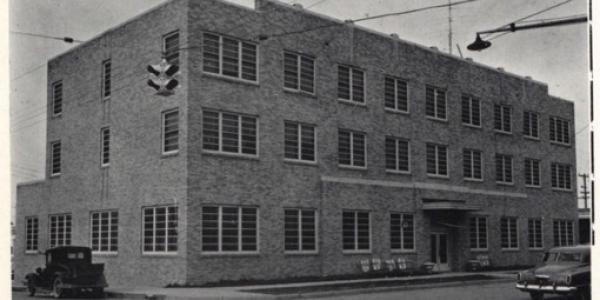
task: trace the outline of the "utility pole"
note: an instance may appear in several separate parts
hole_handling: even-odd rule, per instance
[[[448,0],[448,22],[449,26],[448,41],[448,46],[449,54],[452,54],[452,0]]]
[[[587,186],[587,180],[589,176],[590,175],[583,173],[585,174],[579,174],[579,178],[580,176],[583,180],[583,184],[581,187],[582,190],[581,193],[583,195],[578,198],[584,200],[584,207],[582,208],[588,209],[588,197],[590,192],[588,191]]]

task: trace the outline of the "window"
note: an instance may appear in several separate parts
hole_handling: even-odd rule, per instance
[[[501,232],[501,249],[519,249],[518,242],[518,237],[517,218],[513,217],[502,217],[500,226]]]
[[[406,250],[410,251],[415,249],[415,234],[414,217],[412,214],[398,213],[390,213],[390,244],[392,250]]]
[[[109,98],[111,94],[111,59],[109,59],[102,62],[102,86],[101,84],[102,97],[105,99]]]
[[[91,247],[93,252],[98,253],[116,253],[118,250],[118,224],[119,220],[117,211],[104,211],[100,212],[91,212]]]
[[[385,146],[386,168],[387,171],[403,173],[410,173],[410,149],[409,142],[403,139],[387,136],[385,140]]]
[[[66,246],[71,245],[71,228],[72,230],[71,221],[71,214],[62,214],[58,215],[50,215],[50,229],[49,234],[50,248],[62,246]]]
[[[163,48],[165,60],[170,64],[179,65],[179,37],[179,31],[175,31],[168,34],[163,37]]]
[[[352,102],[361,103],[365,103],[365,75],[363,71],[352,67],[339,65],[338,68],[338,99]]]
[[[539,249],[543,248],[543,239],[542,224],[542,220],[540,219],[528,219],[528,245],[530,249]]]
[[[38,249],[38,235],[39,227],[38,229],[39,222],[37,217],[28,217],[25,219],[26,227],[26,231],[25,229],[26,235],[26,252],[32,252],[37,253]]]
[[[481,127],[481,107],[480,100],[471,96],[467,95],[462,95],[462,122],[463,124],[477,127]]]
[[[370,251],[370,212],[352,211],[344,211],[342,219],[343,223],[343,250],[348,251]]]
[[[284,155],[285,159],[304,161],[315,162],[316,140],[316,132],[314,126],[293,122],[286,121],[284,124],[285,138]]]
[[[574,244],[574,225],[573,221],[569,220],[553,220],[553,229],[554,245],[555,247],[562,246],[569,246]]]
[[[365,134],[352,131],[342,130],[338,130],[338,161],[339,165],[366,168],[366,136]]]
[[[426,164],[427,168],[427,174],[448,177],[447,156],[447,146],[434,144],[426,144],[426,154],[427,160]]]
[[[230,153],[234,154],[258,156],[258,141],[257,137],[258,127],[257,117],[233,113],[221,112],[206,110],[203,113],[203,149],[209,152]]]
[[[523,115],[523,135],[530,138],[539,139],[539,114],[534,112],[529,111],[525,111]]]
[[[258,75],[257,70],[258,58],[257,45],[252,43],[245,42],[235,39],[211,33],[203,33],[203,70],[204,72],[247,81],[258,82]]]
[[[408,103],[408,84],[406,81],[390,77],[385,77],[385,89],[384,94],[385,104],[385,108],[390,110],[404,112],[409,112]]]
[[[311,209],[285,209],[284,215],[285,239],[285,251],[292,252],[317,252],[316,222],[316,211]]]
[[[496,182],[503,183],[509,183],[509,184],[513,183],[512,168],[512,156],[500,154],[496,154],[495,158],[496,174]]]
[[[63,92],[63,86],[62,81],[58,81],[52,84],[52,115],[56,117],[56,116],[60,116],[62,114]]]
[[[553,189],[570,190],[571,188],[571,166],[567,164],[551,163],[551,185]]]
[[[471,250],[487,250],[487,217],[471,217],[469,220],[469,226],[470,246]]]
[[[476,180],[483,180],[482,163],[482,152],[477,150],[467,149],[463,149],[463,175],[465,179]]]
[[[163,128],[162,141],[162,150],[163,154],[176,153],[179,149],[179,114],[178,109],[174,109],[162,113]]]
[[[291,90],[305,92],[312,94],[314,94],[314,85],[315,75],[314,58],[285,51],[284,54],[284,87]]]
[[[101,129],[101,166],[108,166],[110,163],[110,128],[106,127]]]
[[[61,142],[59,141],[55,141],[50,144],[51,152],[51,167],[50,165],[51,171],[51,176],[61,175]]]
[[[495,104],[494,107],[494,129],[499,132],[510,133],[512,132],[511,121],[511,107],[503,105]]]
[[[147,254],[176,253],[178,249],[178,206],[158,206],[156,207],[149,207],[143,208],[143,231],[143,253]]]
[[[258,252],[258,209],[254,207],[222,206],[204,206],[202,209],[202,251],[207,252]]]
[[[443,120],[447,120],[446,111],[446,91],[442,89],[436,87],[430,86],[426,86],[426,116],[436,119]]]
[[[550,140],[551,141],[564,144],[570,144],[569,121],[558,117],[550,117],[550,126],[549,130]]]
[[[541,186],[540,177],[540,161],[535,159],[525,158],[524,162],[524,166],[525,184],[527,186],[537,187]]]

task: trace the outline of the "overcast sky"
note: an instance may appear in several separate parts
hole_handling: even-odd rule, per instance
[[[458,55],[457,43],[464,56],[472,57],[476,61],[495,67],[502,67],[507,71],[548,83],[549,93],[575,102],[576,114],[575,130],[580,133],[576,136],[578,173],[588,172],[588,118],[587,27],[582,24],[510,33],[494,40],[491,48],[481,52],[469,52],[465,47],[474,40],[475,32],[500,26],[566,0],[479,0],[452,8],[453,54]],[[58,40],[40,38],[11,33],[10,38],[11,117],[12,185],[22,182],[43,179],[44,173],[46,114],[46,63],[48,59],[73,47]],[[161,3],[166,0],[10,0],[10,30],[53,36],[69,36],[79,40],[86,40]],[[448,52],[448,9],[444,8],[363,22],[357,24],[386,33],[397,33],[400,38],[427,46],[435,46],[444,51]],[[352,19],[446,3],[446,0],[298,0],[305,8],[341,19]],[[572,0],[564,5],[529,20],[534,20],[586,14],[586,0]],[[230,0],[236,3],[253,7],[253,0]]]

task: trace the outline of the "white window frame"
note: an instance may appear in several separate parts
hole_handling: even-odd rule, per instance
[[[180,213],[178,205],[167,204],[169,205],[147,206],[143,206],[141,210],[141,245],[142,256],[150,255],[155,256],[172,256],[177,255],[180,249]],[[156,209],[165,207],[166,213],[165,217],[166,219],[164,242],[165,250],[161,251],[152,250],[146,251],[145,248],[145,212],[146,209],[151,209],[153,210],[152,214],[153,218],[152,225],[152,248],[155,249],[156,247]],[[169,244],[168,240],[169,236],[168,234],[169,228],[168,226],[169,222],[168,216],[169,214],[168,209],[171,207],[175,207],[177,211],[177,226],[175,229],[177,232],[177,250],[173,251],[168,249]]]
[[[518,250],[520,249],[519,232],[519,225],[518,218],[516,217],[503,216],[500,221],[501,223],[503,218],[507,220],[507,233],[508,247],[502,247],[502,243],[500,241],[501,249],[501,250],[506,251],[506,250],[511,251]],[[513,219],[514,221],[514,227],[516,228],[515,233],[516,231],[516,245],[512,245],[511,239],[512,237],[511,233],[512,225],[511,226]],[[502,226],[500,229],[500,240],[502,237]]]
[[[218,52],[219,73],[208,72],[204,70],[204,65],[202,68],[202,73],[207,75],[212,76],[234,80],[248,83],[257,84],[260,82],[260,67],[259,63],[260,61],[260,53],[259,44],[233,37],[227,36],[212,32],[202,32],[202,39],[204,42],[204,35],[208,34],[220,37],[219,38],[219,54]],[[238,77],[223,74],[223,39],[225,38],[237,41],[238,53]],[[243,63],[242,58],[243,54],[242,51],[243,47],[243,43],[249,44],[255,46],[256,54],[255,64],[256,66],[256,81],[242,78],[242,67]],[[204,53],[202,59],[202,63],[204,63]]]
[[[531,250],[539,250],[544,249],[544,232],[543,219],[541,218],[529,218],[528,221],[528,248]],[[533,243],[535,246],[535,240],[538,235],[540,236],[541,246],[537,247],[530,247],[529,245],[532,240],[531,239],[533,236]],[[540,231],[538,232],[536,231],[535,226],[535,222],[538,222],[539,220],[540,226]],[[533,228],[530,226],[532,221],[534,224]]]
[[[178,153],[180,148],[180,132],[181,134],[180,125],[180,116],[179,109],[177,108],[173,108],[163,111],[161,114],[161,151],[162,155],[170,155]],[[175,150],[165,151],[165,146],[166,146],[165,142],[166,134],[165,136],[166,122],[166,114],[176,113],[177,115],[177,132],[178,130],[177,139],[177,149]]]
[[[358,210],[342,210],[342,237],[341,241],[342,245],[342,249],[344,254],[365,253],[371,253],[373,248],[372,239],[372,214],[370,211]],[[357,214],[359,213],[367,213],[369,218],[368,217],[369,227],[369,249],[358,249],[358,221]],[[353,249],[348,250],[343,248],[344,247],[343,242],[343,212],[348,212],[353,213],[353,223],[354,227],[353,231],[354,235],[354,239],[353,243],[354,245]]]
[[[51,100],[52,98],[51,115],[53,117],[58,117],[62,115],[64,107],[64,85],[62,80],[58,80],[54,82],[53,82],[51,86]],[[57,87],[60,85],[61,92],[60,111],[61,112],[56,113],[56,106],[55,91]]]
[[[390,218],[390,226],[392,225],[391,223],[392,215],[400,215],[400,221],[401,225],[400,230],[400,237],[399,237],[401,248],[392,248],[391,240],[392,238],[392,233],[390,229],[390,251],[393,253],[406,253],[415,252],[416,250],[417,237],[416,234],[416,225],[415,227],[416,222],[415,213],[399,212],[390,212],[389,216]],[[405,221],[405,216],[409,215],[412,216],[412,248],[404,248],[405,240],[404,232],[402,225]]]
[[[61,246],[67,246],[71,245],[72,239],[72,233],[73,219],[71,213],[62,213],[60,214],[53,214],[49,215],[48,222],[48,247],[53,248]],[[63,231],[62,229],[63,240],[60,244],[58,238],[58,233],[59,229],[58,226],[59,218],[63,218]],[[53,222],[54,218],[56,218],[56,229],[55,238],[52,234],[51,229]],[[67,215],[69,217],[69,221],[67,224]],[[55,241],[54,246],[52,242],[53,238]],[[67,240],[67,233],[69,234],[69,238]]]
[[[176,65],[181,65],[181,60],[180,62],[181,57],[181,53],[180,48],[181,42],[180,37],[181,39],[181,35],[179,35],[179,30],[175,30],[173,31],[168,33],[164,35],[163,34],[161,49],[166,60],[167,56],[167,51],[166,47],[167,45],[166,43],[167,39],[175,35],[179,36],[178,37],[178,43],[177,52],[178,56]]]
[[[540,114],[536,112],[532,111],[524,111],[523,114],[523,136],[528,139],[536,140],[540,140]],[[532,125],[533,124],[531,115],[536,115],[536,122],[535,122],[537,130],[538,131],[534,132],[538,135],[536,136],[533,135],[534,131]],[[530,124],[526,124],[525,121],[525,116],[526,114],[530,114],[529,115]],[[526,126],[530,126],[528,127],[526,129]]]
[[[464,161],[464,151],[468,151],[470,153],[470,157],[471,171],[472,176],[470,177],[465,176],[464,171],[464,164],[465,162],[463,161],[463,179],[467,181],[475,181],[480,182],[484,181],[484,155],[483,151],[475,149],[468,148],[464,148],[463,151],[463,159]],[[480,155],[480,169],[481,167],[480,173],[481,177],[479,178],[475,177],[475,166],[474,161],[475,163],[474,156],[474,152],[478,152]]]
[[[433,89],[434,101],[434,112],[433,110],[434,115],[432,116],[428,115],[427,112],[427,107],[425,107],[425,115],[427,119],[435,120],[440,121],[448,121],[448,105],[447,101],[448,95],[448,90],[431,85],[426,85],[426,91],[428,87],[429,88]],[[444,109],[445,115],[444,119],[439,117],[438,106],[438,101],[440,100],[438,97],[438,91],[443,91],[444,95],[443,102],[444,100]],[[425,101],[425,105],[427,105],[427,98]]]
[[[204,109],[202,119],[202,127],[204,127],[204,113],[207,112],[218,113],[218,150],[204,149],[204,141],[202,141],[202,152],[229,156],[256,158],[260,157],[260,121],[258,116],[251,115],[238,113],[234,112],[223,111],[212,109]],[[225,114],[236,115],[238,118],[238,152],[233,152],[223,151],[223,116],[224,112]],[[250,154],[242,153],[242,117],[255,118],[256,145],[256,154]],[[202,132],[204,132],[204,128],[202,128]],[[315,153],[315,160],[316,158],[316,151]]]
[[[556,181],[557,186],[554,186],[552,180],[551,181],[551,187],[553,190],[562,191],[570,191],[573,189],[572,170],[573,169],[571,164],[552,162],[551,165],[551,171],[556,177]],[[561,175],[560,168],[562,167],[567,167],[568,169],[568,173],[566,178],[565,179],[565,185],[568,179],[570,188],[562,187],[560,185],[560,179]]]
[[[284,61],[283,70],[283,76],[282,78],[283,82],[284,90],[301,93],[305,93],[311,95],[316,95],[316,89],[316,61],[315,57],[303,54],[300,54],[292,51],[284,50],[283,53],[283,63]],[[296,66],[297,74],[298,78],[296,83],[298,88],[296,89],[285,86],[285,54],[294,55],[296,58]],[[301,66],[304,59],[312,60],[313,65],[312,86],[312,91],[307,91],[302,89],[301,87],[302,71]]]
[[[338,101],[345,103],[350,103],[350,104],[366,106],[366,102],[367,86],[366,71],[362,69],[348,65],[340,64],[338,66],[337,75],[338,83],[337,92],[336,90]],[[349,69],[349,99],[344,99],[339,97],[339,89],[340,73],[339,66],[344,67]],[[363,101],[354,100],[354,92],[353,88],[354,72],[356,71],[362,72],[363,93]]]
[[[111,136],[110,127],[106,126],[108,127],[105,127],[101,128],[101,135],[100,133],[101,138],[100,143],[101,141],[100,163],[101,167],[108,167],[110,164],[110,152]],[[108,160],[109,161],[105,162],[105,155],[107,156]],[[105,137],[105,133],[107,133],[109,137]]]
[[[427,148],[425,152],[426,157],[425,161],[426,165],[426,173],[428,177],[437,178],[449,178],[450,171],[449,166],[448,155],[449,149],[448,145],[444,145],[435,143],[426,143],[426,149],[428,145],[430,145],[434,146],[435,154],[435,167],[436,173],[429,173],[427,169]],[[440,147],[445,147],[446,149],[446,154],[445,152],[446,160],[446,174],[440,174],[440,150],[439,152]]]
[[[338,166],[342,168],[356,169],[360,169],[362,170],[367,169],[368,165],[367,146],[367,137],[366,133],[351,130],[343,129],[338,129]],[[350,133],[349,140],[350,150],[349,148],[350,156],[350,164],[346,165],[347,164],[340,164],[339,159],[339,133],[342,131]],[[364,152],[364,156],[365,166],[360,166],[356,165],[354,159],[354,134],[359,134],[364,136],[364,146],[363,144]]]
[[[553,140],[550,135],[549,138],[550,142],[556,144],[560,145],[569,146],[571,145],[571,141],[574,137],[571,136],[571,122],[567,119],[562,118],[557,116],[550,116],[549,121],[549,127],[552,126],[552,119],[554,122],[554,131],[555,135]],[[563,126],[567,126],[567,130],[569,142],[560,141],[559,138],[559,134],[564,141],[564,138],[561,130],[560,135],[558,129],[558,128]],[[562,124],[562,126],[558,126],[558,122]],[[550,134],[550,129],[549,132]]]
[[[298,242],[299,250],[285,250],[285,231],[284,234],[284,253],[289,254],[315,254],[319,253],[319,216],[316,209],[308,208],[284,208],[284,213],[289,210],[298,211]],[[315,250],[303,250],[302,239],[303,241],[302,221],[303,211],[310,211],[314,214],[315,242]],[[285,225],[285,215],[284,217],[284,227]]]
[[[202,255],[235,255],[256,254],[260,254],[260,211],[259,207],[255,206],[222,205],[202,205],[202,216],[204,207],[218,207],[218,225],[217,229],[218,233],[218,251],[212,251],[204,250],[200,247]],[[223,208],[238,208],[238,251],[223,251],[222,229],[223,225]],[[256,250],[242,250],[242,241],[243,237],[242,232],[243,231],[242,224],[242,208],[252,208],[256,209]],[[203,217],[200,224],[203,226]],[[201,244],[203,243],[203,237],[201,237]]]
[[[116,255],[118,252],[118,248],[119,224],[118,226],[119,221],[118,210],[102,210],[100,211],[94,211],[90,212],[90,229],[89,246],[92,250],[92,255],[99,254]],[[102,241],[101,235],[103,232],[101,229],[101,213],[108,213],[108,251],[104,250],[101,250],[102,246]],[[112,226],[113,224],[112,215],[113,211],[117,213],[117,245],[117,251],[110,250],[112,245],[111,241],[112,239]],[[94,214],[98,214],[98,223],[99,221],[98,230],[98,250],[93,250],[93,229],[94,231],[93,222]]]
[[[25,254],[37,254],[39,250],[39,241],[40,243],[39,235],[40,231],[39,230],[39,226],[40,224],[38,216],[29,216],[25,218]],[[28,246],[31,245],[31,247]]]
[[[489,247],[489,226],[488,217],[486,216],[476,215],[472,215],[471,217],[470,215],[469,223],[471,218],[475,219],[475,228],[476,241],[477,247],[473,248],[472,246],[471,248],[471,242],[469,239],[469,247],[471,251],[488,251]],[[480,236],[482,233],[479,222],[480,219],[484,219],[485,223],[485,239],[486,247],[481,247],[480,242]],[[471,233],[469,230],[469,236]],[[471,230],[471,228],[468,229]]]
[[[575,224],[573,220],[565,219],[553,219],[553,234],[554,246],[557,247],[566,246],[570,246],[576,244],[575,235]],[[565,240],[566,238],[566,244],[561,244],[562,231],[563,233],[562,227],[566,227],[564,230],[566,234]],[[567,224],[571,224],[571,231],[569,232]],[[558,232],[555,231],[557,221],[558,223]],[[569,243],[570,240],[573,243]],[[557,236],[558,240],[555,239]]]
[[[389,112],[409,114],[410,112],[410,89],[409,82],[406,80],[391,76],[385,76],[384,81],[384,94],[385,92],[385,80],[389,79],[394,81],[394,108],[387,107],[385,104],[385,93],[384,96],[384,109]],[[399,109],[398,86],[398,82],[403,82],[406,86],[406,92],[407,96],[406,103],[406,110]]]
[[[523,173],[525,180],[524,180],[526,188],[527,187],[538,188],[540,188],[542,184],[541,177],[541,160],[530,158],[525,158],[524,161],[524,175]],[[538,168],[537,177],[539,184],[534,184],[535,174],[533,164],[537,162]],[[529,170],[531,174],[532,178],[527,178],[527,161],[531,161],[531,170]],[[532,183],[531,185],[527,183],[528,179],[530,179]]]
[[[464,99],[462,98],[467,98],[469,103],[469,123],[465,123],[462,117],[462,113],[463,111],[461,106],[461,123],[463,126],[477,128],[482,128],[482,120],[481,115],[482,103],[480,99],[476,97],[467,94],[463,94],[461,98],[461,105],[463,104],[462,100]],[[475,101],[479,103],[479,110],[476,112],[479,117],[479,125],[477,125],[473,124],[473,112],[474,114],[473,106],[473,102],[476,102]]]
[[[107,100],[111,98],[112,92],[112,62],[111,58],[107,58],[109,59],[104,60],[101,65],[101,97],[103,100]],[[109,69],[108,76],[107,75],[107,65]],[[106,84],[108,80],[108,90]],[[106,95],[107,90],[108,91],[108,95]]]
[[[512,116],[513,110],[512,106],[496,103],[494,105],[494,125],[493,127],[495,132],[505,134],[512,134],[513,132],[513,120]],[[496,126],[495,121],[495,113],[496,107],[500,107],[500,125],[501,129],[497,129]],[[509,124],[510,130],[505,130],[504,125],[504,116],[505,118],[504,108],[508,108],[509,110],[508,114],[509,118]]]
[[[292,121],[287,121],[287,119],[284,123],[284,161],[295,162],[303,163],[316,164],[318,155],[317,152],[318,147],[317,142],[317,127],[311,124]],[[298,144],[298,151],[296,154],[296,158],[291,158],[285,157],[285,146],[286,142],[285,137],[285,125],[288,124],[295,125],[296,127],[298,138],[297,142]],[[303,127],[312,127],[313,131],[313,137],[314,143],[313,147],[314,159],[310,160],[302,159],[302,137]]]
[[[502,157],[502,175],[503,179],[502,180],[498,180],[498,178],[494,178],[496,179],[496,183],[502,185],[514,185],[514,158],[512,155],[502,154],[496,153],[494,159],[495,165],[496,163],[495,170],[495,177],[496,177],[498,165],[497,164],[497,157],[500,156]],[[510,158],[511,181],[504,181],[508,174],[505,174],[505,169],[506,159],[504,158]]]
[[[50,176],[52,177],[56,177],[61,175],[63,170],[62,161],[62,145],[61,140],[55,140],[57,141],[52,141],[50,144]],[[55,160],[55,151],[54,147],[57,143],[58,144],[60,148],[58,152],[58,165],[59,171],[55,173],[55,166],[54,168]]]
[[[394,141],[395,159],[395,167],[396,168],[392,169],[387,168],[387,163],[385,164],[386,166],[386,172],[390,173],[399,174],[410,174],[412,170],[411,165],[412,164],[411,157],[411,145],[410,140],[402,138],[391,136],[386,136],[385,139],[391,139]],[[400,165],[399,160],[400,162],[399,155],[399,148],[400,150],[399,144],[400,140],[407,143],[408,166],[408,170],[401,170],[399,169]]]

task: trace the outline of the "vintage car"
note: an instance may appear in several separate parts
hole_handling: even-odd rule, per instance
[[[55,298],[59,298],[68,292],[83,291],[91,292],[99,296],[103,294],[104,288],[108,286],[104,276],[104,264],[92,264],[91,259],[91,249],[87,247],[66,246],[49,249],[45,252],[46,264],[45,269],[37,268],[35,273],[30,273],[26,275],[24,283],[28,290],[30,296],[34,296],[37,290],[50,291]]]
[[[553,248],[544,254],[543,262],[539,266],[518,273],[516,288],[525,292],[529,292],[533,300],[543,299],[545,293],[570,296],[574,296],[578,299],[590,299],[590,247],[586,245],[578,245],[580,246],[561,247]]]

